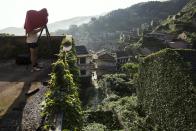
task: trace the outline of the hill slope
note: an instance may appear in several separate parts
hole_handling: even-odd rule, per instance
[[[171,16],[170,16],[165,20],[163,21],[161,25],[157,27],[155,31],[170,33],[177,35],[184,32],[185,33],[187,38],[183,39],[186,41],[191,44],[196,44],[196,10],[196,2],[195,0],[191,0],[180,12],[175,15]]]
[[[121,9],[113,11],[104,16],[102,16],[98,18],[94,18],[87,24],[82,25],[78,27],[72,28],[67,32],[71,33],[77,39],[76,44],[80,44],[87,45],[88,48],[92,49],[97,50],[101,48],[107,48],[111,49],[111,48],[115,49],[119,38],[120,32],[125,31],[129,31],[137,28],[141,28],[142,23],[143,24],[147,24],[149,25],[152,20],[159,21],[163,19],[166,19],[169,15],[173,15],[180,11],[186,4],[189,0],[172,0],[170,1],[161,2],[157,1],[148,2],[137,4],[125,9]],[[61,33],[63,33],[62,30]]]
[[[88,24],[88,30],[93,31],[100,31],[104,32],[105,31],[109,32],[113,32],[117,30],[129,30],[130,28],[137,27],[144,23],[150,23],[152,19],[153,20],[159,20],[167,18],[169,14],[170,15],[175,14],[183,8],[183,6],[190,0],[172,0],[170,1],[163,2],[155,1],[137,4],[126,9],[122,9],[111,12],[106,15],[101,17],[98,19],[94,21],[93,20],[91,24]]]

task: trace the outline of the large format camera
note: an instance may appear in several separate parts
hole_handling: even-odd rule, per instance
[[[46,8],[41,9],[40,11],[32,10],[27,11],[26,16],[24,27],[24,28],[26,31],[26,33],[28,33],[34,30],[34,29],[42,27],[46,25],[48,21],[48,13]]]

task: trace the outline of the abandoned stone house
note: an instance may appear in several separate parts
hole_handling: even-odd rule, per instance
[[[88,51],[84,45],[80,45],[82,46],[76,46],[77,64],[80,70],[80,77],[83,78],[87,78],[89,79],[92,75],[93,77],[93,73],[96,72],[96,75],[99,77],[105,74],[114,73],[118,70],[119,70],[122,65],[133,60],[134,58],[133,54],[131,52],[123,51],[110,52],[105,50],[100,50],[102,51],[96,52]]]
[[[130,40],[130,36],[129,32],[121,32],[120,36],[120,40],[121,42],[125,42]]]
[[[120,34],[119,40],[122,42],[126,42],[124,43],[128,42],[129,44],[129,42],[134,40],[137,39],[138,39],[139,35],[137,28],[133,28],[129,31],[122,31]]]
[[[168,45],[170,48],[177,49],[183,49],[190,48],[188,43],[186,41],[178,39],[174,39],[174,40],[168,43]]]
[[[127,51],[117,51],[115,52],[116,56],[116,67],[118,71],[122,65],[131,61],[135,58],[134,57],[132,53],[133,52]]]
[[[130,52],[126,51],[121,51],[111,52],[103,50],[104,51],[97,52],[97,63],[98,67],[97,72],[98,76],[100,76],[104,74],[113,73],[119,70],[122,65],[131,61],[134,59],[134,55]]]
[[[153,33],[149,33],[144,36],[144,41],[143,48],[145,49],[141,51],[144,52],[144,55],[147,55],[164,48],[183,49],[190,48],[191,48],[187,42],[185,41],[187,38],[187,34],[183,32],[184,33],[179,34],[177,37],[174,35],[170,34],[160,33],[155,32]]]
[[[91,77],[91,74],[92,72],[95,68],[95,66],[93,62],[92,61],[92,56],[87,50],[85,46],[81,45],[82,46],[76,46],[77,63],[77,64],[80,70],[80,77]]]
[[[167,48],[168,46],[168,44],[166,44],[173,40],[175,37],[175,36],[168,34],[158,32],[154,32],[152,33],[148,33],[144,35],[143,42],[143,47],[149,48],[149,49],[153,51],[157,51],[157,47],[162,48]]]
[[[97,59],[98,57],[97,61],[97,65],[98,67],[97,71],[97,75],[100,76],[104,74],[112,73],[116,71],[116,63],[115,54],[108,52],[104,50],[103,50],[99,52],[97,52]]]

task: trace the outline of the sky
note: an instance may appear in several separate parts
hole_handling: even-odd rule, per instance
[[[112,11],[112,10],[121,9],[125,8],[137,3],[149,1],[149,0],[1,0],[0,9],[0,29],[2,29],[8,27],[23,27],[25,19],[26,13],[29,10],[40,10],[43,8],[47,8],[49,14],[48,18],[50,23],[75,17],[80,16],[93,16],[98,15]],[[150,0],[152,1],[157,1],[155,0]],[[160,0],[158,1],[162,1],[164,0]]]

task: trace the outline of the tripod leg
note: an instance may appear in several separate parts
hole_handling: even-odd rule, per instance
[[[45,26],[46,36],[47,36],[48,44],[50,51],[50,56],[52,60],[53,58],[53,56],[51,44],[51,39],[49,31],[47,27],[48,26]]]
[[[39,35],[38,40],[39,41],[41,37],[42,33],[44,29],[43,27]]]
[[[48,29],[46,25],[45,30],[46,28],[46,34],[49,39],[50,39],[50,34]]]

